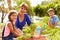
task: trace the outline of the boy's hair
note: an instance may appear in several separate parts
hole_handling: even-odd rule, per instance
[[[52,8],[51,8],[47,10],[49,11],[47,12],[53,11],[54,13],[54,9]]]

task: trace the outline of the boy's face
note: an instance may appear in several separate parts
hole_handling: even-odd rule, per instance
[[[48,15],[52,17],[53,15],[54,17],[54,11],[50,10],[52,11],[47,12],[50,14]]]

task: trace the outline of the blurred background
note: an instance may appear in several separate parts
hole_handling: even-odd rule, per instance
[[[9,10],[13,10],[12,9],[17,11],[18,12],[19,11],[19,7],[22,2],[24,2],[28,4],[28,8],[27,12],[32,22],[36,22],[44,20],[46,22],[47,21],[49,16],[47,11],[48,11],[49,8],[53,8],[55,10],[55,14],[58,15],[58,16],[60,20],[60,0],[0,0],[0,35],[1,35],[2,31],[1,31],[3,28],[8,19],[8,14]],[[44,18],[45,16],[45,20]],[[1,40],[1,39],[0,38],[0,40]],[[1,36],[0,36],[0,37],[1,37]]]
[[[45,17],[43,16],[48,16],[48,12],[47,12],[49,8],[53,8],[55,10],[55,14],[57,14],[60,19],[60,15],[59,17],[60,13],[60,0],[0,0],[0,23],[6,22],[8,20],[7,16],[9,11],[10,10],[14,9],[15,10],[18,12],[19,10],[19,6],[22,2],[26,2],[27,3],[29,8],[28,9],[27,13],[28,13],[30,17],[30,19],[33,15],[35,19],[36,16],[39,16],[36,18]]]

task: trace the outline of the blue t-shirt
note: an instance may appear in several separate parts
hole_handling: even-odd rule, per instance
[[[57,15],[53,15],[55,16],[53,18],[49,17],[51,18],[49,19],[52,23],[53,26],[56,22],[60,21],[59,20]]]
[[[21,23],[19,20],[19,18],[18,16],[15,24],[17,29],[18,28],[22,30],[23,26],[26,24],[26,21],[29,26],[31,23],[30,19],[27,14],[24,14],[24,19]]]

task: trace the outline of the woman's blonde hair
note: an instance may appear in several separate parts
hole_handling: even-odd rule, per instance
[[[20,5],[20,8],[24,6],[27,10],[28,9],[28,5],[24,2],[23,1]]]

